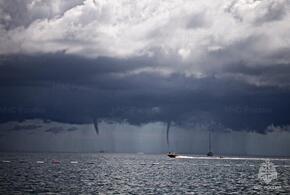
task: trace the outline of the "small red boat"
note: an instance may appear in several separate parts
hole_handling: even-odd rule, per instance
[[[59,164],[62,163],[58,160],[52,160],[52,164]]]

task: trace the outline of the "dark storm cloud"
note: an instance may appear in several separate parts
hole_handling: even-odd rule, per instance
[[[6,86],[9,82],[15,83],[19,82],[23,85],[28,81],[39,81],[50,81],[52,83],[57,81],[69,84],[70,82],[77,83],[85,82],[89,83],[99,79],[99,77],[95,77],[96,74],[100,76],[105,75],[110,77],[111,74],[121,73],[125,73],[144,66],[150,66],[153,62],[147,63],[142,57],[129,59],[117,59],[105,57],[101,57],[97,60],[93,59],[88,59],[76,56],[68,55],[61,53],[56,54],[38,55],[23,55],[1,56],[2,60],[0,64],[2,72],[0,76],[1,83],[5,83]]]
[[[41,125],[36,125],[32,124],[28,125],[22,125],[19,124],[15,125],[11,130],[10,128],[11,131],[24,130],[31,130],[38,129],[42,127]]]
[[[67,1],[60,0],[50,1],[29,0],[25,1],[0,1],[0,89],[0,122],[15,120],[22,122],[27,119],[39,118],[45,122],[54,121],[79,124],[105,120],[112,122],[126,122],[136,125],[158,121],[177,126],[190,127],[198,123],[208,124],[212,120],[216,129],[250,130],[264,132],[270,124],[284,126],[289,124],[289,52],[289,1],[284,0],[252,1],[237,0],[216,2],[210,1],[138,1],[107,1],[103,0]]]
[[[0,113],[2,122],[13,120],[22,121],[26,119],[36,118],[74,124],[91,123],[96,119],[117,122],[126,122],[137,125],[158,121],[166,123],[170,121],[176,126],[188,126],[200,123],[208,124],[212,120],[226,128],[230,128],[234,130],[246,130],[263,132],[270,125],[284,125],[289,124],[290,93],[286,88],[264,87],[259,87],[232,79],[211,77],[199,78],[190,77],[180,74],[163,75],[156,72],[143,72],[131,74],[135,69],[153,65],[154,60],[141,57],[124,60],[120,60],[108,58],[89,59],[62,54],[49,55],[25,56],[6,56],[6,60],[0,67],[1,92]],[[240,64],[237,69],[233,68],[222,71],[231,73],[235,72],[251,74],[259,74],[259,70],[244,70]],[[286,71],[277,66],[277,71],[264,69],[274,74]],[[48,131],[57,132],[54,129]]]
[[[70,131],[75,131],[78,129],[75,127],[65,128],[61,126],[57,126],[55,127],[51,127],[44,131],[47,132],[55,134],[58,134],[65,131],[72,132]]]
[[[222,70],[225,74],[230,75],[234,78],[238,73],[240,77],[252,78],[252,80],[253,84],[260,85],[276,86],[281,87],[288,88],[289,90],[290,84],[290,80],[289,76],[290,68],[290,64],[274,64],[276,65],[270,64],[272,65],[265,64],[262,66],[249,66],[240,63],[240,64],[225,66]]]

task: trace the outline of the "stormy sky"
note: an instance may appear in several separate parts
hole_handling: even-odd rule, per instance
[[[128,0],[74,0],[70,1],[60,0],[47,1],[43,0],[0,0],[0,142],[1,150],[43,150],[88,151],[104,150],[122,152],[161,152],[172,150],[184,152],[203,153],[207,151],[207,130],[213,131],[215,150],[220,153],[237,154],[290,155],[290,56],[290,2],[286,0],[223,0],[219,1],[203,0],[186,1],[176,0],[168,1],[142,0],[138,1]],[[169,136],[170,146],[166,142],[166,131],[169,123],[171,131]]]

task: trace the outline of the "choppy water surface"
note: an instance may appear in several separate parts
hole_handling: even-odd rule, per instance
[[[211,159],[171,159],[163,155],[114,154],[69,154],[59,153],[55,154],[51,153],[47,154],[15,154],[9,153],[0,155],[0,194],[47,193],[77,194],[81,193],[86,194],[151,194],[232,194],[290,194],[290,161],[280,160],[272,160],[276,167],[278,174],[278,178],[267,184],[258,179],[259,166],[264,160]]]

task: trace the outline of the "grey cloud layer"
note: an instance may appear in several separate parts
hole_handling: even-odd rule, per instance
[[[0,20],[3,28],[7,29],[7,30],[16,28],[22,26],[27,27],[37,20],[51,19],[55,17],[60,17],[63,13],[72,8],[78,5],[83,3],[83,0],[72,0],[68,1],[58,0],[50,1],[28,0],[13,0],[9,1],[1,0],[0,2],[1,8],[0,10],[1,16]]]
[[[146,67],[138,71],[157,71],[163,74],[168,74],[177,72],[198,77],[204,77],[221,69],[225,66],[242,62],[250,67],[261,67],[265,64],[277,64],[288,65],[290,61],[289,57],[290,49],[290,4],[288,0],[265,0],[261,1],[245,0],[227,0],[215,2],[209,1],[128,1],[79,0],[69,1],[45,1],[31,0],[21,1],[14,0],[10,1],[1,1],[0,19],[1,23],[0,28],[0,53],[5,55],[14,54],[52,53],[59,52],[93,58],[101,56],[116,58],[128,58],[140,56],[154,56],[158,59],[159,67],[154,69]],[[251,78],[251,84],[260,85],[261,82],[268,85],[275,85],[280,79],[267,81],[267,77],[261,78]],[[242,75],[241,79],[248,79]],[[287,87],[290,83],[284,83]]]
[[[21,1],[15,0],[8,1],[0,0],[0,53],[1,121],[20,120],[31,118],[39,118],[71,123],[91,123],[95,118],[139,124],[157,121],[167,122],[172,121],[177,125],[185,125],[203,121],[216,121],[226,128],[265,131],[272,123],[282,128],[289,123],[290,49],[290,4],[288,0],[268,0],[256,1],[252,0],[192,1],[159,1],[151,0],[132,1],[78,0],[70,1],[58,0],[52,1],[30,0]]]

